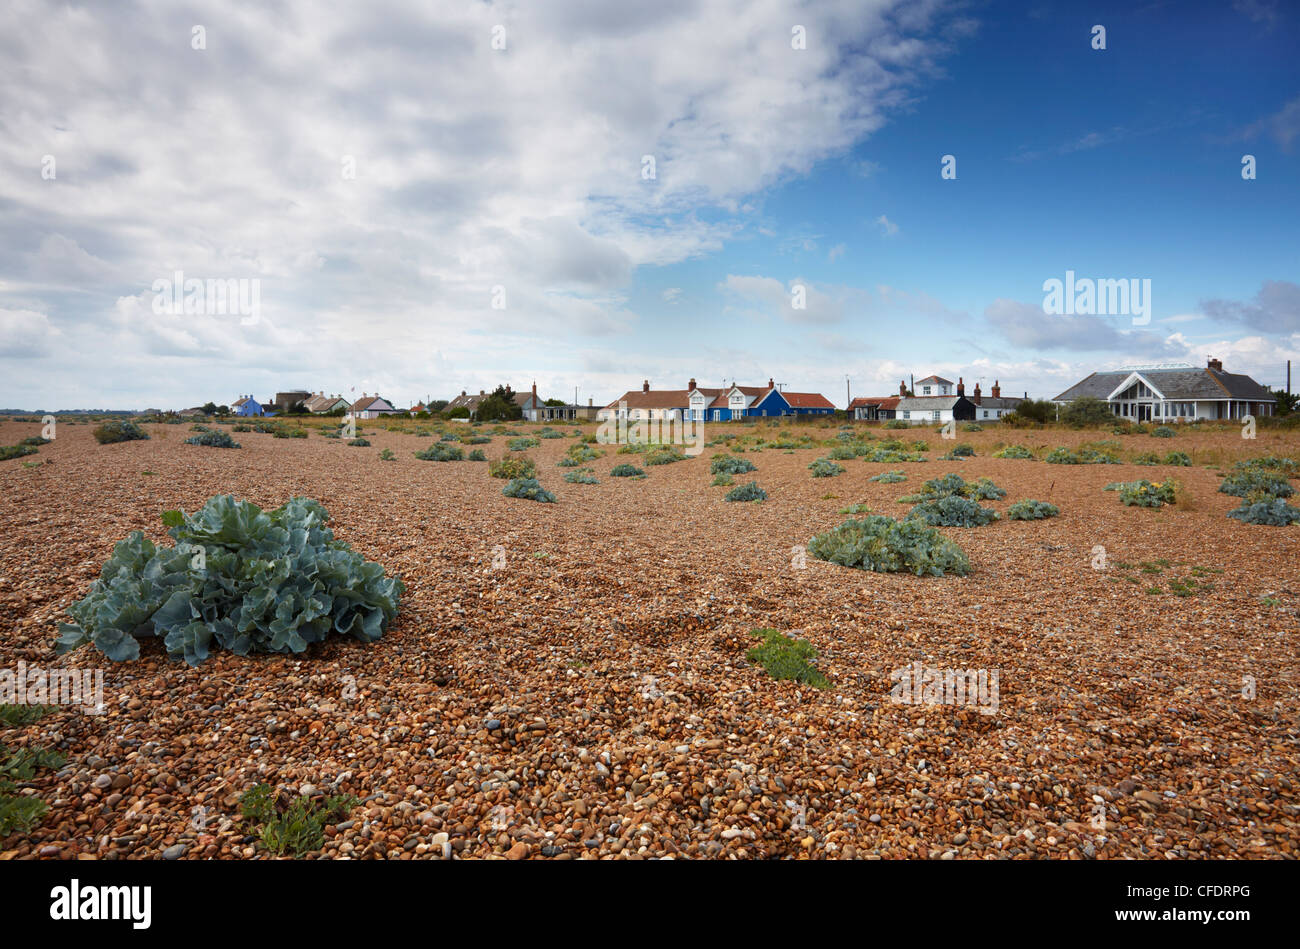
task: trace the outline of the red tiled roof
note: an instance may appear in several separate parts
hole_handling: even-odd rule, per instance
[[[781,395],[792,408],[825,408],[834,409],[834,405],[822,395],[818,393],[801,393],[782,391]]]

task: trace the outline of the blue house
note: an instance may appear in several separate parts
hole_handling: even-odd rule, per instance
[[[246,396],[242,396],[231,405],[232,413],[237,416],[252,417],[259,417],[265,414],[263,407],[250,395]]]
[[[830,415],[835,411],[834,405],[823,396],[817,393],[798,393],[771,388],[761,397],[755,400],[745,413],[752,417]]]

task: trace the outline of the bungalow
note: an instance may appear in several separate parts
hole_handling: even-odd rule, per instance
[[[1001,397],[1000,381],[996,379],[988,396],[981,395],[979,383],[977,381],[971,401],[975,404],[976,410],[975,421],[999,421],[1006,415],[1016,411],[1020,404],[1028,398],[1027,391],[1024,398],[1010,397]]]
[[[897,407],[901,397],[896,395],[891,397],[861,397],[853,399],[848,406],[849,417],[856,420],[885,420],[895,418]]]
[[[350,403],[340,395],[327,395],[322,392],[314,394],[304,401],[304,406],[311,414],[326,414],[341,409],[346,413],[351,407]]]
[[[278,392],[266,407],[274,409],[282,414],[290,411],[294,405],[300,402],[304,402],[312,396],[311,392],[300,390],[293,390],[286,392]]]
[[[444,408],[444,412],[449,412],[458,408],[463,408],[467,410],[471,416],[476,412],[478,405],[488,394],[483,390],[480,390],[479,394],[475,396],[468,395],[464,389],[460,394],[448,402],[447,406]]]
[[[520,407],[523,420],[534,422],[539,421],[541,414],[540,410],[544,402],[538,398],[535,380],[529,392],[512,392],[512,400]]]
[[[1225,373],[1220,360],[1210,357],[1204,370],[1185,365],[1138,367],[1094,373],[1051,400],[1059,405],[1084,397],[1094,397],[1107,402],[1115,415],[1132,421],[1185,422],[1206,419],[1239,419],[1247,416],[1264,417],[1273,415],[1276,400],[1266,388],[1247,375]]]
[[[245,417],[261,417],[264,413],[263,407],[254,399],[252,395],[242,396],[231,404],[231,410],[233,415]]]
[[[426,405],[422,402],[418,402],[409,409],[409,415],[416,416],[422,413],[426,413],[429,411]]]
[[[771,378],[766,387],[741,386],[734,384],[720,388],[699,387],[693,377],[684,390],[651,390],[648,380],[644,381],[641,392],[629,391],[596,414],[597,418],[603,420],[613,417],[633,419],[669,419],[703,421],[733,421],[749,418],[834,414],[834,406],[822,395],[815,393],[800,393],[778,390]]]
[[[363,397],[355,402],[351,407],[350,416],[357,419],[373,419],[385,415],[401,414],[401,410],[397,409],[387,400],[377,395],[373,396],[363,393]]]
[[[588,404],[584,406],[577,403],[556,406],[543,404],[538,409],[540,421],[565,420],[595,420],[598,416],[598,408],[594,406],[594,400],[589,398]]]
[[[925,394],[918,396],[908,396],[906,384],[900,381],[900,394],[895,409],[895,417],[910,424],[942,424],[950,421],[975,420],[975,404],[965,397],[963,381],[959,380],[953,394],[951,381],[935,376],[931,376],[916,383],[914,390]]]

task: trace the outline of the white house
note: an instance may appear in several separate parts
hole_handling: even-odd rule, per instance
[[[369,396],[363,393],[363,396],[352,405],[349,416],[356,419],[373,419],[385,415],[404,414],[403,410],[397,409],[387,400],[379,396]]]
[[[1059,405],[1084,397],[1094,397],[1107,402],[1116,416],[1134,421],[1183,422],[1201,419],[1216,420],[1272,416],[1276,400],[1266,388],[1247,375],[1224,373],[1221,360],[1210,357],[1204,370],[1185,365],[1138,367],[1094,373],[1053,399]]]

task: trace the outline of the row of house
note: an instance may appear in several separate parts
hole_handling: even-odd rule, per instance
[[[987,395],[982,394],[978,381],[971,396],[967,397],[963,379],[959,377],[954,389],[954,382],[932,374],[916,383],[913,392],[909,392],[905,382],[900,382],[899,395],[889,397],[863,397],[852,400],[848,407],[850,417],[859,420],[880,420],[899,419],[914,424],[944,423],[950,421],[997,421],[1014,410],[1026,398],[1006,397],[1001,396],[1000,381],[996,380]]]
[[[1051,400],[1061,406],[1085,396],[1107,401],[1116,417],[1137,421],[1171,422],[1273,415],[1276,401],[1268,389],[1247,375],[1225,372],[1221,361],[1210,356],[1204,370],[1185,365],[1140,367],[1095,372]],[[698,385],[693,377],[683,389],[652,389],[649,380],[604,406],[540,399],[535,381],[527,392],[506,388],[507,395],[519,408],[523,419],[531,422],[658,419],[684,421],[734,421],[748,418],[821,416],[834,414],[836,407],[820,393],[795,392],[779,388],[770,377],[766,386],[724,385],[716,388]],[[932,374],[912,384],[900,381],[898,395],[853,398],[846,407],[850,418],[863,421],[900,420],[912,424],[941,424],[952,421],[995,422],[1013,412],[1030,396],[1004,397],[997,379],[985,395],[978,381],[968,396],[963,377],[955,382]],[[341,411],[359,420],[389,415],[415,415],[428,410],[423,402],[403,410],[377,394],[363,393],[354,403],[337,394],[291,390],[261,404],[249,394],[231,403],[234,414],[244,416],[284,414],[299,403],[313,415]],[[473,419],[488,393],[484,390],[473,396],[463,390],[446,405],[447,410],[462,409]]]
[[[611,418],[633,420],[642,419],[710,421],[731,421],[745,418],[828,415],[835,413],[835,406],[821,394],[795,392],[779,389],[770,377],[766,387],[741,386],[734,383],[718,388],[700,387],[692,377],[685,388],[680,390],[653,390],[646,379],[640,391],[630,390],[597,412],[596,418],[603,421]]]

